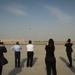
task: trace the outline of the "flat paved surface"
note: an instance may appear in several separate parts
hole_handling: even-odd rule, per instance
[[[33,67],[30,68],[29,66],[27,69],[26,64],[27,60],[26,47],[25,45],[22,45],[21,58],[21,67],[19,68],[15,68],[14,63],[14,51],[11,50],[12,45],[6,45],[6,49],[7,47],[8,52],[3,55],[8,59],[8,61],[9,63],[3,67],[3,74],[1,75],[47,75],[46,72],[45,59],[44,61],[45,57],[45,48],[44,50],[45,46],[46,45],[35,45],[34,58]],[[55,45],[55,50],[56,48],[55,53],[56,61],[57,75],[75,75],[75,45],[73,45],[73,52],[72,56],[73,60],[73,68],[70,68],[66,65],[68,65],[68,60],[66,55],[65,46],[63,45]]]

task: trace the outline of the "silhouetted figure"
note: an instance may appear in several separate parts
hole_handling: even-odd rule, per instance
[[[69,63],[69,67],[72,67],[72,52],[73,52],[72,48],[73,44],[71,43],[71,39],[68,39],[66,45],[65,43],[67,55],[70,65]]]
[[[16,45],[14,45],[11,49],[15,51],[15,68],[18,67],[19,69],[20,65],[20,58],[21,52],[20,52],[22,48],[17,40]]]
[[[0,75],[2,75],[2,72],[3,66],[5,62],[4,61],[4,57],[3,53],[6,53],[7,51],[6,47],[4,46],[3,42],[0,42]]]
[[[34,50],[34,45],[33,45],[31,40],[29,40],[29,44],[27,46],[26,44],[27,52],[27,67],[30,67],[28,66],[32,67],[33,63]]]
[[[51,70],[52,68],[53,75],[57,75],[56,66],[56,59],[54,55],[55,48],[53,39],[49,39],[48,45],[45,46],[46,53],[45,62],[46,65],[47,75],[51,75]]]

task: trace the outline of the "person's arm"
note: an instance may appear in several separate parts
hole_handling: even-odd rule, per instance
[[[47,44],[45,47],[45,50],[47,50]]]
[[[73,46],[72,42],[71,45]]]
[[[10,48],[12,49],[10,50],[14,50],[14,46]]]
[[[48,42],[47,43],[45,47],[45,50],[47,50]]]
[[[67,46],[67,43],[65,43],[65,46]]]
[[[34,48],[35,48],[34,44],[33,47]]]
[[[6,53],[7,51],[6,47],[4,45],[3,47],[3,52]]]
[[[55,45],[53,48],[55,52]]]
[[[22,50],[22,46],[20,46],[20,50]]]
[[[71,47],[73,53],[73,47],[72,49],[73,44],[71,42]]]

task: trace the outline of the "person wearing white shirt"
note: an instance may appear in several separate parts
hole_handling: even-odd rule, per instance
[[[18,67],[19,69],[20,65],[20,55],[21,53],[20,52],[22,48],[17,40],[16,45],[14,45],[11,49],[15,51],[15,68]]]
[[[28,66],[32,67],[33,63],[34,50],[34,45],[33,45],[31,40],[29,40],[29,44],[27,46],[26,44],[27,52],[27,67],[30,67]]]

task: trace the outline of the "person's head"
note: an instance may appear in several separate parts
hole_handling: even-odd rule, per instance
[[[17,40],[16,44],[19,45],[19,42]]]
[[[29,44],[32,44],[32,42],[33,41],[29,40]]]
[[[71,42],[71,39],[68,39],[67,42]]]
[[[54,45],[54,40],[53,39],[49,39],[48,44],[49,45]]]

